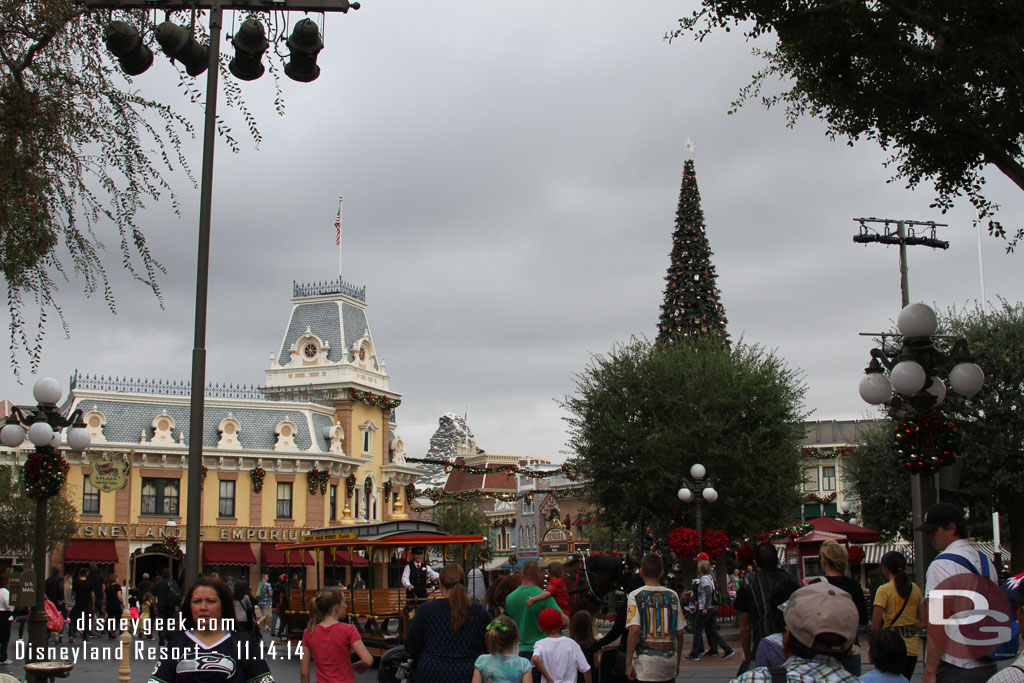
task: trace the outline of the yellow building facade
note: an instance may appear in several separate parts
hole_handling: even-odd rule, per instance
[[[296,541],[307,529],[408,520],[408,491],[421,472],[406,464],[393,416],[402,396],[392,391],[385,365],[379,359],[366,317],[365,290],[338,280],[326,283],[293,285],[292,308],[280,346],[271,356],[262,386],[207,386],[204,421],[200,538],[186,538],[184,513],[188,495],[189,387],[184,383],[74,375],[66,410],[82,409],[93,443],[85,452],[64,452],[70,468],[64,493],[80,514],[77,532],[70,543],[53,553],[51,561],[69,574],[89,562],[131,584],[168,566],[177,575],[182,568],[181,553],[200,553],[200,571],[254,583],[261,574],[299,574],[313,580],[310,557],[275,550],[276,543]],[[24,447],[0,452],[0,462],[23,464],[31,449]]]

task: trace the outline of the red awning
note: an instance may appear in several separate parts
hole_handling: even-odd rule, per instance
[[[273,543],[261,544],[261,565],[264,567],[277,567],[301,565],[313,565],[314,563],[312,556],[308,551],[303,551],[300,559],[299,551],[289,551],[287,558],[285,551],[275,548]]]
[[[335,550],[332,560],[332,554],[330,549],[325,549],[322,554],[324,565],[347,566],[350,564],[349,557],[349,552],[344,550]],[[352,554],[352,566],[361,568],[369,566],[369,562],[366,558],[356,554]]]
[[[808,521],[816,530],[844,535],[851,543],[865,543],[876,542],[880,540],[880,532],[864,527],[855,525],[830,517],[820,517]]]
[[[245,543],[203,542],[202,547],[202,565],[227,565],[250,566],[256,564],[256,559],[249,545]]]
[[[88,539],[75,539],[64,547],[64,562],[80,562],[117,563],[118,559],[114,540]]]

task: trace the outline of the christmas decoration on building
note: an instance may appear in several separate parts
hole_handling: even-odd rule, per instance
[[[804,448],[802,452],[805,458],[813,458],[821,460],[829,460],[849,455],[855,450],[851,447],[837,447],[833,448]]]
[[[59,451],[52,449],[40,449],[28,456],[24,468],[24,484],[27,495],[36,500],[47,499],[57,494],[63,485],[70,467]]]
[[[170,536],[164,536],[162,543],[162,549],[169,554],[174,555],[180,552],[180,546],[176,537]]]
[[[689,159],[685,162],[676,218],[676,222],[659,325],[657,343],[663,347],[709,339],[718,339],[724,346],[729,344],[724,308],[720,302],[716,271],[711,259],[712,254],[706,234],[703,214],[693,161]]]
[[[383,493],[385,500],[389,500],[391,495],[393,486],[392,482],[389,480],[384,482],[383,489]]]
[[[261,493],[265,484],[266,471],[263,467],[258,466],[250,470],[250,475],[252,483],[252,489],[254,493]]]
[[[396,398],[391,398],[384,396],[376,395],[371,392],[350,388],[349,395],[353,399],[372,406],[382,409],[394,409],[401,405],[401,400]]]
[[[204,487],[205,482],[208,472],[207,466],[203,465],[201,468],[201,477],[200,488]]]
[[[346,479],[346,494],[348,498],[352,497],[355,491],[356,483],[356,477],[353,475],[349,475]]]
[[[371,478],[367,477],[364,481],[364,491],[366,495],[370,495],[373,489],[373,482]]]
[[[913,472],[929,471],[934,472],[955,461],[957,457],[957,444],[958,436],[955,424],[947,419],[938,410],[907,417],[895,430],[893,446],[904,468]]]
[[[414,484],[411,483],[406,485],[405,489],[406,491],[406,497],[407,501],[411,502],[416,496],[416,488]]]
[[[575,464],[567,463],[555,469],[539,471],[514,465],[497,465],[477,467],[464,465],[453,460],[434,458],[417,458],[407,457],[406,461],[410,463],[440,465],[449,473],[453,469],[472,474],[479,475],[491,473],[501,473],[518,474],[534,479],[540,479],[563,475],[574,482],[578,478],[579,470]]]
[[[831,492],[831,493],[820,495],[816,493],[806,493],[806,501],[812,503],[829,503],[835,501],[837,496],[836,492]]]

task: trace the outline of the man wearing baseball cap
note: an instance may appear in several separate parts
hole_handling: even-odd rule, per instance
[[[733,683],[761,682],[767,683],[773,680],[773,674],[780,675],[784,672],[788,681],[822,681],[828,683],[852,683],[860,680],[844,669],[840,661],[854,643],[859,624],[859,614],[849,594],[825,582],[819,582],[797,589],[782,606],[785,623],[782,647],[787,658],[782,667],[759,667],[746,672],[734,679]]]
[[[950,577],[961,574],[970,574],[998,583],[997,575],[993,564],[984,554],[974,549],[968,541],[964,516],[960,507],[944,502],[938,502],[927,509],[923,522],[915,528],[923,532],[939,553],[927,569],[925,597],[926,601],[941,583]],[[923,683],[945,682],[972,683],[986,681],[996,673],[996,664],[990,660],[961,658],[945,653],[937,643],[931,642],[926,650]]]

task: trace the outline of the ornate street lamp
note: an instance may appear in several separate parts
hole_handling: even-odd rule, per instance
[[[11,448],[20,448],[26,437],[36,447],[26,460],[23,480],[27,495],[36,500],[35,538],[33,552],[35,603],[29,622],[30,662],[38,660],[37,654],[44,651],[47,641],[44,583],[47,540],[47,516],[48,498],[58,494],[65,481],[69,466],[60,453],[60,448],[65,447],[61,432],[66,428],[67,449],[83,452],[91,444],[91,435],[83,421],[80,408],[66,418],[57,406],[62,394],[59,383],[54,378],[42,378],[34,386],[33,395],[38,404],[33,408],[23,409],[14,405],[0,432],[0,443]],[[30,680],[46,680],[30,672]]]
[[[709,504],[718,500],[718,493],[712,486],[711,478],[706,476],[706,468],[700,463],[693,465],[690,469],[690,479],[683,479],[683,487],[679,489],[677,495],[680,500],[685,503],[695,502],[696,522],[696,529],[698,537],[698,552],[703,552],[702,523],[702,503],[705,499]]]
[[[935,486],[930,475],[925,483],[921,478],[941,468],[952,458],[951,448],[943,449],[934,431],[952,429],[935,409],[944,402],[948,388],[965,397],[973,396],[980,391],[984,383],[984,372],[972,359],[965,339],[948,335],[936,335],[937,319],[933,309],[922,303],[907,303],[900,312],[897,322],[899,334],[883,333],[869,333],[864,336],[880,337],[881,345],[870,350],[871,360],[859,384],[859,393],[865,401],[874,405],[886,405],[888,416],[903,425],[902,433],[897,433],[898,444],[905,438],[912,440],[925,428],[933,432],[930,440],[937,444],[931,453],[919,452],[912,448],[903,453],[905,465],[913,474],[911,489],[914,527],[921,523],[924,510],[936,500]],[[914,531],[914,547],[918,577],[923,578],[922,570],[933,555],[921,532]],[[921,426],[920,420],[928,421],[932,426]]]
[[[840,511],[836,515],[837,518],[845,522],[856,525],[860,522],[851,511],[852,505],[850,501],[844,500],[839,507]]]

